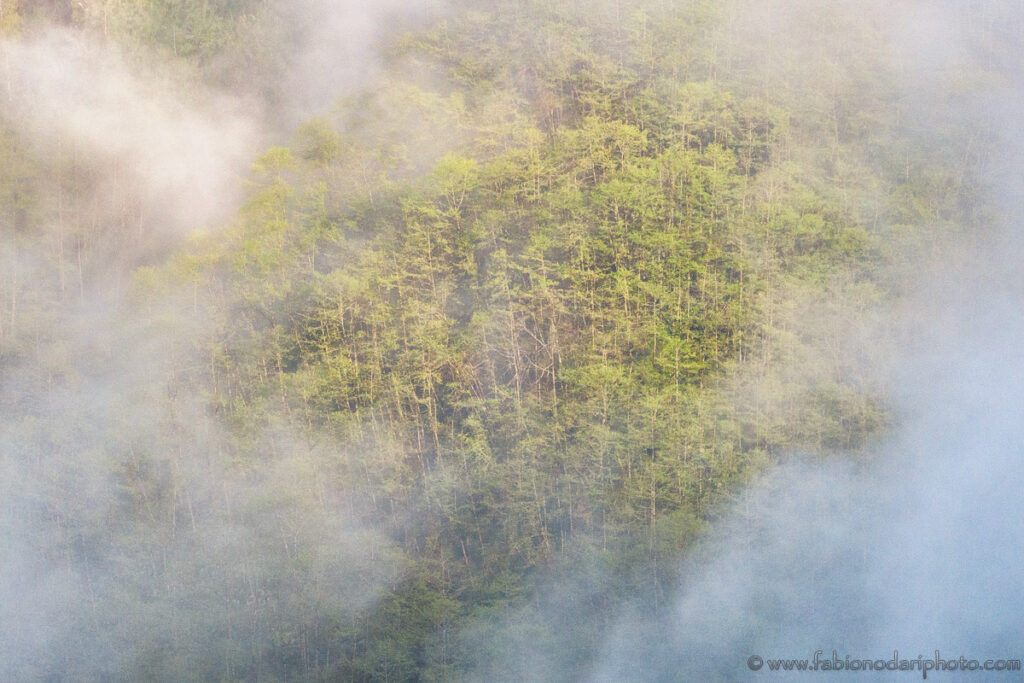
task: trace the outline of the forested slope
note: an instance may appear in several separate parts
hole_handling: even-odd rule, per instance
[[[678,560],[738,489],[793,451],[851,459],[893,419],[854,332],[899,295],[894,264],[955,222],[968,225],[980,210],[968,203],[969,166],[980,145],[948,130],[949,146],[919,144],[888,40],[868,16],[799,2],[770,52],[753,38],[763,17],[739,3],[622,1],[613,3],[456,2],[379,39],[380,74],[275,139],[253,162],[236,216],[216,224],[188,225],[152,210],[72,140],[56,156],[9,117],[0,137],[3,269],[0,273],[0,395],[10,483],[7,527],[40,531],[17,546],[68,575],[69,631],[81,634],[62,657],[15,658],[12,676],[245,680],[458,680],[476,667],[473,629],[532,601],[537,583],[566,575],[582,586],[579,662],[600,644],[602,628],[624,602],[659,610],[678,580]],[[259,76],[273,70],[273,5],[259,2],[4,3],[0,23],[11,42],[35,35],[47,21],[61,23],[132,54],[160,54],[187,80],[263,99],[269,112],[284,111],[289,91]],[[79,347],[96,296],[133,326]],[[99,376],[112,397],[74,399]],[[801,23],[844,27],[813,38]],[[528,640],[559,624],[523,624]],[[123,360],[142,348],[154,365]]]

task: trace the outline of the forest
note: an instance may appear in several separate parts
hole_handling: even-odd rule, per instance
[[[901,415],[894,405],[886,365],[904,340],[885,323],[908,291],[906,274],[940,249],[1003,219],[983,189],[997,137],[968,118],[940,115],[883,3],[668,0],[455,0],[406,6],[260,0],[14,0],[0,3],[0,437],[0,678],[7,680],[413,681],[522,679],[493,661],[495,651],[559,653],[560,669],[537,678],[584,680],[623,611],[667,615],[706,534],[750,485],[795,457],[868,468]],[[997,2],[972,2],[957,10],[974,58],[953,67],[930,65],[950,101],[1008,76],[1001,46],[1016,34]],[[560,608],[546,609],[555,585]]]

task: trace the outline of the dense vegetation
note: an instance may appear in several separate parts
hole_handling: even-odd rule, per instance
[[[91,221],[100,172],[72,150],[59,159],[43,155],[10,124],[0,135],[0,207],[7,272],[0,280],[0,372],[20,368],[38,347],[49,351],[32,378],[67,392],[92,371],[51,333],[62,311],[105,281],[110,261],[127,260],[125,315],[146,323],[137,338],[170,337],[158,388],[136,396],[162,417],[126,417],[97,438],[89,409],[65,412],[66,438],[45,433],[51,414],[3,395],[8,447],[49,453],[36,473],[54,497],[17,508],[52,532],[36,546],[49,562],[102,578],[89,588],[102,597],[82,625],[104,631],[104,651],[133,653],[128,661],[52,661],[20,674],[266,680],[459,678],[479,666],[472,637],[533,599],[537,583],[560,575],[585,584],[571,624],[522,624],[540,640],[547,629],[577,628],[582,662],[620,603],[659,608],[679,578],[676,561],[738,487],[793,450],[855,453],[886,425],[884,402],[849,355],[845,323],[896,295],[889,268],[919,233],[970,215],[961,147],[923,150],[900,117],[901,100],[883,40],[853,16],[819,9],[813,21],[848,22],[849,44],[810,41],[763,63],[747,44],[732,3],[623,2],[454,4],[444,16],[386,39],[384,75],[306,123],[255,161],[237,218],[171,249],[137,244],[132,199],[102,227]],[[0,4],[0,27],[14,37],[46,17],[138,50],[159,50],[208,83],[244,83],[240,70],[270,65],[260,48],[270,10],[261,2],[129,2]],[[116,482],[116,501],[75,500],[58,463],[93,443],[98,454],[78,459]],[[138,629],[155,635],[139,648]]]

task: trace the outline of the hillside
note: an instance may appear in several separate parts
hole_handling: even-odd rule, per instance
[[[573,617],[500,626],[520,646],[570,628],[577,650],[568,658],[583,670],[622,608],[666,610],[688,553],[741,489],[796,453],[860,463],[893,422],[883,369],[894,340],[869,334],[902,294],[901,272],[929,245],[980,224],[987,211],[974,192],[975,165],[989,142],[957,126],[924,127],[900,57],[873,15],[826,3],[792,3],[790,10],[732,2],[457,2],[418,9],[361,40],[375,64],[329,97],[294,80],[293,48],[304,39],[276,23],[283,6],[257,0],[3,3],[0,24],[15,64],[49,41],[122,55],[96,68],[156,103],[139,129],[120,127],[123,104],[83,67],[84,108],[113,114],[50,125],[34,108],[47,96],[33,72],[7,89],[36,93],[0,116],[0,394],[5,534],[22,554],[8,566],[17,590],[39,597],[39,618],[10,642],[24,646],[0,670],[14,679],[441,680],[483,676],[478,639],[537,601],[551,581],[571,584]],[[237,184],[237,159],[252,167]]]

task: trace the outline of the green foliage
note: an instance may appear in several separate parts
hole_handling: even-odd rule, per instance
[[[298,128],[290,145],[269,149],[253,163],[245,205],[221,234],[195,237],[167,262],[135,271],[132,305],[149,315],[170,294],[186,290],[194,315],[209,315],[214,332],[198,337],[181,381],[227,431],[223,444],[181,444],[176,420],[151,446],[96,458],[116,483],[128,554],[167,583],[167,602],[180,611],[165,649],[142,656],[133,677],[311,680],[446,680],[464,673],[474,654],[454,635],[471,620],[488,635],[512,631],[521,650],[560,624],[540,624],[530,597],[543,576],[578,576],[573,598],[592,619],[579,638],[596,648],[605,613],[628,600],[658,608],[677,559],[732,492],[794,446],[822,453],[858,448],[886,425],[881,402],[837,368],[779,379],[771,368],[798,363],[803,343],[783,314],[798,296],[820,300],[845,278],[862,286],[848,288],[852,308],[889,295],[876,280],[889,254],[878,223],[907,234],[956,215],[954,174],[920,158],[916,174],[884,116],[885,81],[855,80],[826,107],[798,88],[766,92],[757,73],[728,69],[706,36],[719,29],[717,3],[543,3],[498,2],[485,13],[462,2],[437,24],[394,41],[388,78]],[[177,510],[185,481],[204,492],[210,510],[216,495],[175,467],[174,448],[214,449],[234,485],[254,489],[249,508],[225,513],[213,523],[249,530],[223,552],[158,566],[159,546],[187,526],[158,510]],[[241,34],[255,2],[137,0],[118,5],[126,32],[198,66],[208,62]],[[0,257],[14,261],[21,233],[59,224],[34,199],[48,172],[0,130],[0,216],[6,231]],[[0,271],[0,364],[17,351],[26,307],[17,273]],[[372,547],[372,561],[350,566],[334,550],[352,535],[338,521],[344,513],[374,532],[350,541]],[[52,255],[41,258],[55,302],[66,291],[63,231]],[[754,407],[729,395],[728,382],[758,372],[767,396]],[[346,572],[381,598],[350,609],[337,576]],[[329,444],[289,461],[276,450],[279,433],[303,443]],[[88,169],[62,166],[55,183],[87,195]],[[104,522],[82,513],[80,534],[96,533]],[[192,523],[193,550],[216,546]],[[0,9],[0,31],[14,30],[18,14]],[[490,621],[510,608],[523,618],[510,626]],[[210,566],[237,560],[238,571],[225,579]],[[52,302],[31,301],[28,309],[41,316],[58,309]],[[26,442],[43,439],[26,419]],[[208,654],[194,639],[212,632]],[[874,215],[861,208],[863,196],[874,199]],[[206,616],[224,604],[224,619]]]
[[[657,82],[638,66],[618,66],[598,78],[572,59],[524,55],[553,73],[538,76],[549,92],[521,91],[524,109],[497,130],[486,105],[461,113],[454,146],[422,174],[409,174],[404,160],[364,143],[379,127],[360,122],[357,137],[320,118],[305,125],[296,135],[295,152],[272,150],[255,164],[250,199],[208,266],[209,277],[227,285],[213,309],[225,311],[215,400],[242,441],[280,419],[352,446],[338,465],[366,499],[372,522],[389,529],[418,567],[415,577],[392,592],[347,639],[354,651],[341,676],[410,679],[431,668],[437,630],[487,606],[513,603],[529,593],[533,574],[564,561],[579,539],[599,538],[619,569],[624,593],[641,595],[671,578],[665,561],[687,546],[722,496],[769,463],[772,451],[813,440],[824,449],[851,446],[882,423],[871,408],[848,424],[828,418],[863,399],[850,389],[808,390],[804,420],[781,432],[731,407],[715,386],[728,364],[754,350],[768,331],[763,309],[766,293],[791,277],[820,288],[842,268],[868,268],[880,258],[875,239],[836,204],[801,181],[792,164],[775,158],[787,117],[758,97],[738,99],[712,81]],[[373,167],[383,182],[355,192],[338,181],[357,168]],[[437,59],[436,40],[454,40],[450,25],[407,46]],[[481,66],[457,63],[453,77],[482,86]],[[496,88],[509,67],[484,69]],[[426,96],[415,103],[427,115],[437,102]],[[481,51],[458,49],[460,57],[480,59]]]

